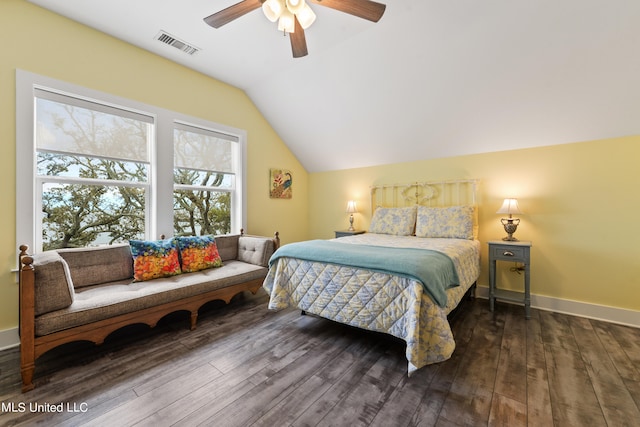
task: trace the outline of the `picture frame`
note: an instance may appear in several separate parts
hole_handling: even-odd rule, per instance
[[[292,174],[290,170],[278,168],[270,168],[270,178],[269,182],[270,186],[269,190],[270,192],[270,198],[277,199],[292,199]]]

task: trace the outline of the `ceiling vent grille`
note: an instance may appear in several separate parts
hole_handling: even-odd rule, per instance
[[[199,51],[200,49],[196,47],[178,39],[171,35],[163,31],[161,31],[156,35],[155,39],[170,46],[174,47],[190,55],[192,55]]]

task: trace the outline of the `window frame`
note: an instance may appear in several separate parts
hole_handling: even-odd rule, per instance
[[[102,92],[22,70],[16,70],[16,241],[18,245],[27,244],[31,253],[41,251],[41,237],[36,236],[37,224],[39,216],[35,209],[38,181],[37,177],[35,135],[35,89],[41,89],[117,108],[131,111],[152,117],[154,124],[151,137],[148,204],[145,215],[146,221],[145,238],[152,240],[159,239],[161,235],[168,237],[173,236],[173,198],[174,184],[173,179],[174,161],[173,157],[174,141],[173,137],[176,124],[185,123],[233,136],[238,139],[238,151],[236,180],[231,199],[231,232],[235,233],[246,227],[246,131],[195,117]]]

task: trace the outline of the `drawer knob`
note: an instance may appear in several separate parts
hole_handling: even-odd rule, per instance
[[[510,251],[505,251],[503,254],[503,256],[514,256],[514,253]]]

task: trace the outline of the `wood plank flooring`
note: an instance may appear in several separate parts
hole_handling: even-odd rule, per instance
[[[19,353],[16,349],[0,352],[0,425],[93,426],[384,426],[640,426],[640,329],[532,309],[532,319],[525,321],[522,307],[498,303],[495,314],[489,313],[487,300],[466,300],[451,321],[458,346],[451,360],[423,368],[408,378],[404,342],[388,336],[347,327],[313,316],[303,316],[297,311],[268,312],[264,297],[235,299],[230,305],[213,304],[203,311],[196,331],[189,331],[187,313],[175,313],[162,320],[155,329],[135,325],[116,332],[100,348],[87,343],[74,343],[48,353],[38,361],[35,377],[36,390],[20,394]],[[52,412],[62,403],[62,412]]]

